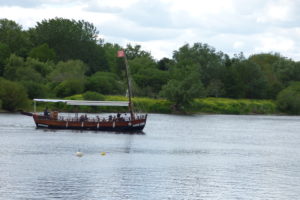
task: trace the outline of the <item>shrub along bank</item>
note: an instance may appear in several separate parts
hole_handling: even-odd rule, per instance
[[[218,98],[202,98],[200,99],[195,99],[191,107],[187,109],[191,112],[195,111],[196,112],[212,113],[229,114],[273,114],[277,113],[276,104],[274,101],[270,100],[254,100],[242,99],[236,100],[238,99]]]
[[[201,113],[224,114],[274,114],[278,113],[275,102],[271,100],[254,100],[242,99],[214,98],[199,98],[195,99],[189,107],[185,107],[183,112],[190,114]],[[163,99],[156,99],[136,97],[133,100],[135,106],[135,110],[137,111],[149,113],[164,113],[166,114],[175,113],[171,102],[167,100]],[[38,103],[38,110],[43,110],[46,106],[52,110],[57,110],[71,112],[126,112],[128,108],[124,107],[100,107],[78,106],[69,106],[62,103]],[[122,96],[105,96],[102,100],[111,101],[127,101],[127,98]],[[74,95],[65,99],[80,100],[84,100],[83,95]]]

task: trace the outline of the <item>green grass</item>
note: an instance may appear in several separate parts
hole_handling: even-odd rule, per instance
[[[191,112],[218,113],[223,114],[275,114],[277,111],[275,102],[271,100],[259,100],[239,99],[217,98],[203,98],[199,99],[195,99],[191,106],[188,110]]]
[[[217,98],[199,98],[194,100],[190,106],[185,108],[185,113],[203,113],[226,114],[274,114],[278,113],[275,102],[271,100],[259,100],[239,99]],[[108,106],[104,107],[82,106],[70,106],[63,103],[47,103],[37,102],[37,110],[41,111],[47,106],[51,110],[56,110],[70,112],[127,112],[129,108],[125,107],[110,107]],[[163,99],[154,99],[143,97],[134,97],[133,100],[135,110],[137,111],[149,113],[173,113],[172,107],[172,103],[170,101]],[[121,96],[105,96],[105,101],[128,101],[127,97]],[[82,94],[78,94],[65,98],[66,99],[79,100],[83,100]]]

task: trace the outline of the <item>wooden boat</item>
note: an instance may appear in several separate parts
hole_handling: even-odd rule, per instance
[[[75,113],[75,116],[70,117],[68,113],[68,117],[66,114],[55,111],[49,113],[45,112],[42,114],[34,112],[32,115],[35,123],[37,127],[47,128],[62,129],[69,129],[92,130],[115,131],[123,131],[127,132],[134,131],[142,131],[145,126],[147,118],[147,114],[137,114],[132,112],[126,113],[109,114],[109,116],[101,116],[94,114],[93,117],[87,116],[87,114],[81,114]],[[77,105],[100,106],[128,106],[130,102],[122,101],[89,101],[67,100],[43,99],[34,99],[34,102],[62,102],[68,105]]]
[[[142,131],[146,124],[147,114],[138,114],[133,112],[132,93],[131,84],[128,71],[128,65],[124,50],[118,52],[118,57],[124,57],[126,66],[126,70],[128,89],[128,101],[89,101],[71,100],[49,99],[34,99],[34,113],[21,112],[28,116],[33,116],[33,119],[37,127],[49,128],[60,129],[74,129],[87,130],[120,131],[131,132]],[[36,102],[62,102],[68,105],[91,106],[124,106],[128,107],[129,113],[124,113],[122,114],[118,113],[110,115],[111,116],[101,117],[97,116],[89,117],[85,114],[85,115],[78,116],[78,112],[74,117],[65,116],[61,113],[54,111],[50,113],[46,110],[43,114],[39,113],[36,113]]]

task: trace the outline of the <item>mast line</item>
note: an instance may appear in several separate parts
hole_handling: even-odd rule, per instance
[[[123,50],[124,52],[124,57],[126,69],[126,73],[128,88],[128,95],[129,105],[129,109],[131,117],[131,119],[134,119],[133,107],[132,100],[132,95],[131,80],[129,76],[129,67],[126,55],[125,50]]]

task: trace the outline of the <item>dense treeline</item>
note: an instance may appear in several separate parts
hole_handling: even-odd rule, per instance
[[[129,44],[124,48],[117,44],[106,43],[99,37],[99,33],[93,24],[82,20],[78,21],[60,18],[39,21],[35,27],[25,30],[14,21],[0,18],[0,107],[12,111],[24,107],[28,104],[27,100],[35,98],[62,98],[78,94],[85,94],[87,99],[101,99],[103,95],[124,95],[126,91],[125,67],[122,59],[116,57],[117,51],[121,48],[125,49],[130,67],[132,81],[134,86],[134,95],[140,97],[165,98],[172,102],[172,109],[176,111],[187,110],[191,108],[195,99],[205,97],[223,97],[237,99],[266,99],[277,100],[278,106],[282,111],[296,114],[300,114],[300,63],[284,57],[275,53],[265,53],[253,55],[246,59],[241,53],[231,58],[226,54],[216,50],[209,45],[200,43],[186,44],[174,51],[172,59],[166,58],[155,60],[149,52],[143,50],[139,45],[133,46]]]

